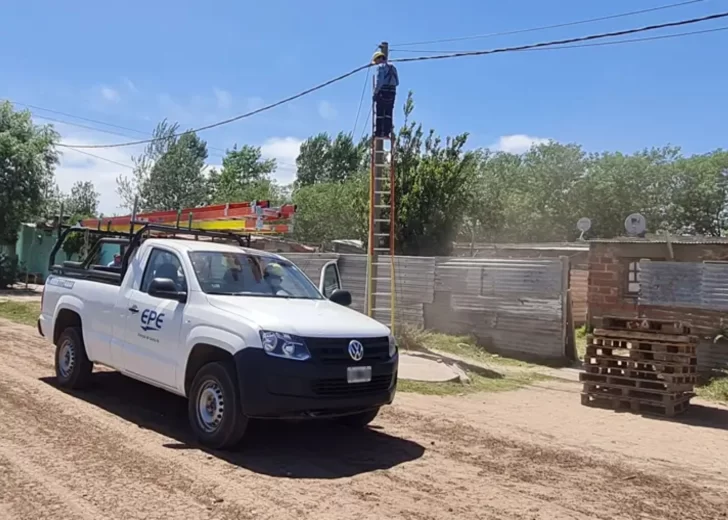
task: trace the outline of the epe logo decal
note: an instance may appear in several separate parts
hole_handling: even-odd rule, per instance
[[[151,331],[160,330],[163,325],[165,314],[161,313],[158,314],[155,310],[149,309],[145,309],[141,315],[141,326],[142,330],[147,331]]]

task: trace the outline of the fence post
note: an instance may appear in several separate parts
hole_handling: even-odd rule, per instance
[[[570,315],[571,311],[570,298],[570,258],[567,256],[560,256],[562,267],[561,291],[562,317],[562,331],[563,353],[565,358],[573,360],[576,356],[574,340],[573,326],[573,322]]]

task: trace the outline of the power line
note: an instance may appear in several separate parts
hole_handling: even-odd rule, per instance
[[[361,110],[370,74],[371,69],[367,67],[367,71],[362,89],[360,100],[356,115],[354,126],[352,130],[352,140],[356,130]]]
[[[34,110],[40,110],[94,123],[144,134],[151,135],[151,133],[133,129],[113,124],[98,120],[83,117],[52,109],[46,108],[24,103],[17,102],[7,99],[12,104],[30,108]],[[122,133],[63,120],[53,118],[41,115],[36,112],[31,112],[33,117],[58,123],[104,133],[134,139],[135,137]],[[223,154],[228,152],[224,149],[208,145],[208,149],[220,152],[211,154],[217,157],[223,158]]]
[[[82,154],[114,164],[133,170],[135,168],[129,165],[118,162],[104,157],[80,150],[70,146],[66,145],[65,147],[74,151],[78,153]]]
[[[360,66],[346,73],[310,88],[276,102],[246,113],[208,125],[193,129],[173,135],[175,137],[190,133],[195,133],[225,125],[264,112],[302,97],[347,78],[371,66],[370,62],[365,65]],[[121,143],[98,145],[71,145],[77,148],[113,148],[145,144],[161,140],[161,138],[154,138],[150,139]]]
[[[61,124],[68,125],[81,128],[104,133],[124,137],[129,137],[128,135],[117,132],[110,130],[103,129],[81,124],[68,121],[61,120],[31,112],[32,116],[37,119],[41,119]]]
[[[25,103],[17,102],[12,100],[8,100],[13,104],[27,107],[31,109],[58,114],[63,116],[103,125],[137,133],[148,135],[151,133],[106,122],[94,119],[84,117],[52,109],[42,107]],[[120,136],[124,134],[116,134]],[[86,128],[92,128],[91,126]]]
[[[510,47],[499,48],[479,51],[473,51],[457,52],[446,54],[424,56],[408,58],[398,58],[389,61],[398,63],[409,62],[424,61],[445,59],[469,56],[478,56],[535,49],[575,43],[644,32],[670,27],[675,27],[728,17],[728,12],[723,12],[702,17],[658,24],[644,27],[590,35],[560,40]]]
[[[593,47],[652,41],[704,34],[728,30],[728,26],[719,28],[664,35],[640,38],[585,44],[570,45],[564,46],[545,47],[522,49],[525,51],[549,51],[576,48]],[[455,52],[464,53],[470,51],[460,51],[444,50],[440,51],[432,50],[422,50],[402,49],[397,52],[424,53],[450,53]],[[391,49],[390,52],[396,51],[395,49]]]
[[[645,9],[633,11],[595,18],[538,27],[483,34],[470,36],[449,38],[434,40],[393,44],[393,47],[399,47],[440,43],[490,38],[491,37],[502,36],[526,33],[591,23],[607,20],[626,17],[673,8],[696,3],[704,1],[705,0],[691,0]]]

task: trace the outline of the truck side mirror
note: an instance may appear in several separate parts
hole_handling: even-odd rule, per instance
[[[175,300],[185,304],[187,298],[187,293],[183,291],[178,291],[177,286],[174,281],[168,278],[154,278],[149,285],[148,294],[151,296],[164,299]]]
[[[352,302],[352,296],[350,292],[346,290],[341,289],[337,289],[332,292],[329,298],[329,300],[340,305],[345,306],[350,306]]]

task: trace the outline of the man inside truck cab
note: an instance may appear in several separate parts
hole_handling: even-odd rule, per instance
[[[113,267],[120,268],[121,266],[121,254],[117,253],[113,255],[113,260],[107,264],[107,267]]]
[[[270,287],[272,293],[277,296],[292,296],[289,292],[282,287],[282,278],[285,273],[284,269],[277,263],[271,262],[264,268],[264,279]]]

